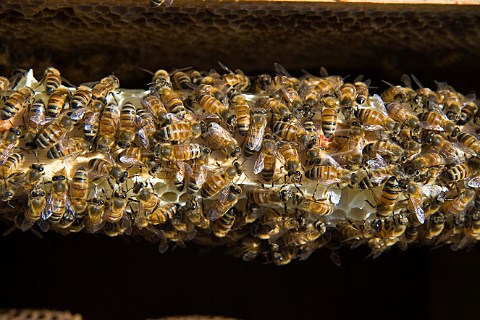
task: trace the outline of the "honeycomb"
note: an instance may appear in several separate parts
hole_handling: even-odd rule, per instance
[[[187,66],[207,70],[219,60],[229,65],[235,65],[251,75],[269,71],[274,62],[280,62],[289,70],[316,69],[321,64],[341,74],[354,74],[367,73],[392,82],[407,70],[422,70],[419,76],[433,78],[448,74],[451,82],[475,80],[470,70],[479,67],[479,6],[465,5],[422,5],[404,4],[400,5],[310,1],[303,2],[287,1],[209,1],[175,0],[171,6],[150,7],[149,1],[53,1],[23,1],[5,0],[0,3],[0,65],[6,74],[18,68],[41,70],[52,65],[62,69],[65,77],[75,83],[90,81],[115,72],[127,87],[138,87],[147,81],[147,75],[138,68],[154,70],[159,66],[180,67]]]
[[[247,260],[258,259],[284,266],[294,259],[305,260],[319,248],[328,248],[334,253],[342,246],[368,245],[374,258],[396,245],[404,250],[413,245],[448,245],[454,250],[473,246],[480,237],[478,195],[480,171],[478,127],[480,122],[476,97],[459,93],[450,84],[437,82],[437,89],[425,88],[415,76],[402,76],[403,85],[394,85],[376,94],[368,80],[358,78],[349,82],[322,69],[320,75],[306,74],[300,78],[294,77],[280,64],[275,65],[276,74],[248,77],[239,69],[233,71],[220,62],[221,72],[189,69],[155,72],[147,90],[122,88],[120,80],[112,75],[75,87],[64,83],[58,70],[50,68],[37,78],[32,71],[18,70],[9,78],[0,78],[4,100],[0,108],[1,126],[0,138],[1,170],[0,200],[4,203],[0,217],[16,228],[38,234],[52,230],[65,235],[82,231],[113,236],[125,235],[138,236],[159,244],[160,253],[176,246],[184,247],[189,240],[205,246],[224,246],[229,253]]]

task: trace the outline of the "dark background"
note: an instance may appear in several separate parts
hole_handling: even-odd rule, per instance
[[[91,235],[73,235],[65,237],[55,234],[47,234],[45,239],[39,239],[31,233],[16,232],[0,240],[0,273],[3,277],[0,301],[2,307],[52,308],[80,313],[87,319],[140,319],[171,315],[194,314],[219,315],[250,319],[344,319],[358,318],[407,319],[447,319],[474,318],[478,311],[480,280],[479,272],[480,250],[453,252],[448,248],[435,249],[415,248],[402,252],[396,248],[374,260],[367,257],[368,249],[341,250],[342,266],[337,268],[330,260],[328,250],[321,250],[303,262],[294,262],[284,267],[245,262],[224,255],[221,248],[207,253],[192,244],[185,250],[179,248],[164,255],[158,254],[156,246],[145,242]]]

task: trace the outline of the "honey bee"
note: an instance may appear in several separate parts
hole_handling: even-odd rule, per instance
[[[240,153],[240,149],[238,145],[237,141],[230,133],[217,123],[213,122],[207,126],[207,128],[205,136],[207,141],[212,144],[216,148],[220,148],[224,153],[228,157],[236,157]]]
[[[55,144],[47,150],[47,159],[59,159],[69,157],[75,157],[81,155],[81,154],[90,152],[92,149],[92,145],[79,136],[74,138],[67,139],[61,140]]]
[[[394,161],[402,156],[404,152],[403,148],[393,143],[383,140],[378,140],[378,141],[370,143],[364,146],[362,152],[363,156],[367,159],[375,159],[378,155],[382,157],[390,157]]]
[[[31,88],[27,87],[22,87],[24,88],[19,89],[12,94],[6,101],[3,106],[0,112],[1,118],[3,120],[8,120],[14,117],[28,105],[34,100],[35,92]]]
[[[49,220],[53,224],[59,223],[66,211],[69,205],[68,196],[68,181],[65,175],[59,174],[52,177],[52,186],[45,210],[42,214],[42,220]]]
[[[478,139],[474,136],[473,135],[466,132],[463,132],[458,135],[458,142],[466,148],[472,151],[478,156],[480,156],[480,140]]]
[[[416,95],[414,99],[413,100],[414,106],[419,107],[425,110],[432,111],[438,108],[437,94],[432,90],[428,88],[425,88],[420,82],[414,75],[411,75],[412,78],[416,83],[419,88],[415,91]]]
[[[435,111],[431,111],[427,112],[421,113],[418,117],[420,121],[424,122],[424,128],[431,130],[444,131],[448,134],[452,135],[454,137],[458,136],[459,130],[457,126],[456,126],[454,122],[448,119],[443,115]]]
[[[438,167],[443,168],[445,164],[445,160],[440,154],[432,153],[422,155],[418,156],[412,161],[411,166],[407,170],[407,174],[416,174],[414,175],[424,174],[430,168],[434,167]]]
[[[392,177],[388,178],[382,190],[381,196],[378,200],[377,211],[377,215],[381,217],[387,217],[393,214],[393,212],[399,196],[402,191],[399,184],[398,179],[394,176],[390,176]]]
[[[370,105],[369,94],[369,87],[372,81],[368,79],[362,82],[363,76],[361,75],[354,80],[354,84],[356,91],[356,100],[357,104],[364,105]]]
[[[324,162],[318,165],[314,165],[305,170],[305,177],[311,180],[318,181],[327,184],[337,183],[338,182],[351,180],[350,174],[350,170],[344,169],[337,163],[331,158],[330,161]]]
[[[68,89],[64,88],[56,88],[51,94],[49,98],[47,103],[46,112],[47,116],[54,118],[58,116],[62,111],[70,95],[70,91]]]
[[[411,212],[415,214],[415,219],[416,223],[423,224],[425,221],[425,213],[423,209],[423,196],[421,192],[421,188],[419,184],[412,182],[410,182],[406,190],[407,196],[409,201],[408,202],[407,209]]]
[[[143,106],[149,110],[152,115],[162,124],[166,124],[170,121],[167,110],[161,101],[157,94],[150,94],[141,98],[141,102]],[[122,113],[126,105],[130,106],[127,108],[131,109],[131,105],[134,109],[134,105],[127,101],[122,109]]]
[[[291,120],[293,117],[293,115],[290,110],[286,105],[274,98],[261,98],[257,100],[256,104],[258,108],[262,108],[266,110],[268,110],[272,112],[274,116],[273,119],[287,122]]]
[[[382,184],[389,176],[391,176],[395,169],[395,165],[386,166],[372,169],[373,170],[365,170],[366,174],[359,182],[357,173],[352,173],[351,180],[352,180],[352,184],[356,184],[358,181],[358,187],[361,189],[371,189]]]
[[[215,236],[219,238],[222,238],[226,236],[230,231],[235,221],[236,216],[235,215],[235,208],[230,208],[225,214],[215,221],[212,227],[212,231]]]
[[[337,111],[336,107],[324,107],[322,110],[321,116],[322,124],[322,130],[324,135],[328,140],[332,139],[335,133],[337,124]]]
[[[301,164],[299,154],[297,148],[292,144],[294,143],[285,142],[280,144],[278,150],[281,156],[284,158],[285,162],[284,168],[287,172],[288,179],[287,180],[292,183],[300,183],[302,174],[300,170],[301,170]]]
[[[104,218],[106,211],[106,204],[104,200],[95,194],[93,198],[88,202],[86,211],[85,222],[85,227],[88,232],[94,233],[100,230],[103,226],[104,222]]]
[[[424,238],[428,240],[435,238],[440,235],[443,231],[445,227],[445,216],[440,213],[436,213],[431,215],[425,224],[425,231]]]
[[[244,153],[247,158],[253,155],[253,154],[261,149],[263,139],[265,131],[267,124],[267,117],[265,109],[257,109],[252,114],[250,127],[245,138],[244,145]]]
[[[198,158],[194,160],[192,167],[186,165],[186,170],[188,174],[187,190],[188,194],[194,194],[198,192],[206,179],[207,171],[207,165],[210,153],[202,153]]]
[[[255,163],[254,168],[254,173],[257,174],[261,172],[264,180],[268,182],[272,181],[275,171],[276,157],[278,154],[277,150],[277,146],[274,139],[272,135],[266,134],[263,140],[263,145],[258,157]]]
[[[415,91],[410,87],[395,86],[389,83],[384,81],[389,87],[388,89],[382,92],[381,96],[384,102],[388,103],[397,102],[406,103],[412,100],[416,95]]]
[[[70,106],[74,109],[82,109],[87,108],[91,101],[92,97],[92,89],[89,87],[82,85],[75,90],[75,91],[70,102]]]
[[[28,145],[32,143],[35,138],[42,128],[45,122],[46,113],[46,109],[43,100],[39,99],[29,106],[27,116],[28,117],[26,130],[25,137]]]
[[[475,191],[471,189],[463,189],[465,190],[451,200],[445,200],[440,210],[446,215],[460,216],[466,210],[468,205],[474,200],[475,196]]]
[[[164,87],[168,87],[172,88],[171,78],[169,73],[166,70],[160,69],[153,74],[152,81],[157,89],[160,89]]]
[[[157,131],[159,138],[164,141],[175,143],[179,143],[184,142],[188,140],[197,138],[201,135],[204,130],[204,122],[198,122],[192,121],[190,122],[178,122],[164,126]]]
[[[174,90],[169,87],[165,86],[167,87],[164,87],[159,90],[160,98],[167,110],[172,113],[176,115],[178,119],[183,119],[186,113],[186,109],[180,97]]]
[[[480,237],[480,212],[479,208],[476,206],[469,210],[466,216],[465,227],[464,232],[467,236],[476,240]]]
[[[213,97],[207,94],[201,94],[197,96],[197,102],[202,109],[207,112],[217,116],[224,120],[232,132],[237,124],[237,116],[230,110],[228,106],[224,104],[220,101]]]
[[[234,250],[234,254],[238,256],[238,257],[242,257],[243,261],[250,261],[254,259],[262,253],[262,244],[261,240],[250,236],[246,236],[239,240],[237,246]]]
[[[45,82],[46,89],[46,93],[50,95],[51,94],[61,85],[62,81],[61,73],[58,69],[51,67],[50,67],[45,70],[43,77],[43,80],[40,82]]]
[[[137,195],[137,199],[140,201],[139,206],[139,210],[138,215],[145,215],[147,220],[148,224],[153,225],[158,225],[166,223],[177,211],[178,205],[174,203],[167,203],[163,204],[160,198],[154,193],[145,188],[143,188]]]
[[[93,141],[96,137],[98,133],[100,122],[101,111],[96,111],[90,110],[85,113],[84,122],[84,126],[83,130],[84,134],[84,139],[89,142]]]
[[[478,109],[479,109],[477,104],[475,101],[475,97],[476,96],[473,95],[465,97],[461,111],[459,120],[457,122],[458,125],[464,125],[470,121],[470,120],[475,118],[475,117],[478,113]]]
[[[92,89],[92,98],[91,105],[94,111],[101,111],[104,107],[106,103],[106,99],[108,94],[120,88],[120,81],[115,75],[111,75],[101,79],[99,83],[95,84]]]
[[[138,166],[142,167],[145,163],[143,161],[146,155],[145,154],[145,149],[132,145],[127,149],[125,149],[118,154],[117,159],[120,162],[124,164],[128,164],[132,166]]]
[[[9,131],[2,132],[0,136],[0,163],[4,163],[8,158],[13,150],[19,145],[20,139],[21,134],[22,136],[22,132],[19,128],[15,127],[11,127]]]
[[[452,184],[469,178],[475,176],[479,173],[479,166],[478,162],[471,160],[467,162],[455,165],[444,172],[442,179],[448,184]]]
[[[302,127],[298,125],[291,123],[281,121],[273,122],[272,129],[273,133],[277,136],[284,140],[295,142],[299,142],[301,145],[306,146],[311,142],[311,137],[308,135],[306,130]]]
[[[386,108],[390,116],[395,120],[403,124],[406,124],[413,129],[418,129],[420,126],[419,119],[409,111],[402,104],[398,102],[393,102],[386,105]]]
[[[437,86],[437,96],[439,100],[439,103],[443,104],[443,111],[447,118],[456,123],[460,119],[461,109],[461,101],[463,100],[463,96],[456,92],[449,86],[445,83],[436,82]]]
[[[43,165],[33,163],[22,178],[21,181],[23,188],[29,192],[35,188],[40,182],[44,176],[45,174],[45,170]]]
[[[100,119],[98,135],[96,143],[97,151],[107,154],[109,154],[111,150],[115,143],[115,136],[120,119],[120,112],[116,104],[110,103],[105,107],[103,111]]]
[[[89,178],[92,177],[95,179],[100,178],[112,178],[118,183],[124,183],[128,178],[128,171],[123,171],[121,167],[117,165],[113,162],[108,161],[101,158],[93,158],[88,162]]]
[[[383,128],[389,132],[398,130],[398,123],[392,119],[388,117],[386,113],[379,111],[375,109],[365,108],[357,108],[354,112],[355,117],[362,122],[362,124],[368,127],[367,129],[373,128],[375,129],[378,127]]]
[[[355,106],[356,102],[357,93],[355,85],[351,83],[344,83],[339,89],[338,94],[341,110],[342,113],[347,120],[350,119],[353,114],[353,107]]]
[[[120,221],[124,216],[126,207],[127,205],[127,201],[126,194],[121,192],[115,191],[114,190],[113,196],[109,204],[105,217],[105,221],[112,223],[116,223]]]
[[[207,215],[207,216],[212,222],[220,218],[228,212],[231,208],[235,206],[238,201],[239,196],[242,192],[242,190],[239,186],[232,185],[228,188],[226,188],[222,191],[218,200],[210,210]]]
[[[268,188],[270,189],[262,188],[256,188],[251,190],[247,191],[246,195],[248,200],[258,205],[273,205],[282,204],[286,205],[288,201],[292,196],[292,193],[288,190],[280,190],[277,188]]]
[[[275,265],[280,266],[286,265],[290,263],[297,255],[298,249],[298,247],[294,246],[281,247],[277,245],[273,244],[275,248],[272,248],[271,255],[271,259]]]
[[[424,135],[424,142],[432,144],[433,147],[437,149],[440,154],[444,156],[447,160],[451,159],[456,161],[459,160],[458,153],[457,149],[456,148],[451,142],[447,141],[444,137],[439,134],[435,134],[431,132]]]
[[[21,166],[25,159],[22,153],[12,153],[0,167],[0,177],[4,179],[6,179],[16,172],[19,167]]]
[[[12,84],[11,84],[10,80],[6,77],[2,76],[0,76],[0,91],[5,91],[9,88],[10,88]]]
[[[45,149],[49,147],[63,139],[73,128],[73,122],[68,115],[64,113],[59,117],[53,120],[44,127],[42,131],[35,140],[38,147]]]
[[[161,160],[182,161],[190,160],[198,158],[204,154],[210,154],[210,149],[198,144],[194,143],[178,145],[174,145],[168,144],[162,143],[164,144],[157,144],[155,151],[155,156]]]
[[[326,199],[317,199],[306,197],[300,194],[295,194],[294,201],[295,205],[298,209],[310,214],[316,217],[316,218],[324,216],[329,215],[334,212],[334,207],[330,200]]]
[[[40,220],[45,209],[47,203],[45,191],[41,188],[35,188],[29,193],[28,204],[28,209],[25,213],[25,218],[22,223],[21,228],[22,231],[26,231],[32,227],[34,223]]]
[[[230,185],[233,181],[237,177],[242,174],[239,163],[235,161],[233,164],[223,168],[207,177],[206,181],[203,184],[200,189],[200,193],[202,197],[206,198],[210,198],[214,196],[224,188]]]
[[[222,63],[219,60],[218,62],[222,69],[228,72],[228,74],[223,74],[222,78],[229,86],[234,88],[242,92],[244,92],[248,90],[250,86],[250,79],[244,74],[242,70],[236,68],[235,72],[234,72],[227,67]]]
[[[316,240],[323,235],[326,231],[326,225],[321,221],[317,221],[314,223],[307,223],[304,227],[297,230],[289,232],[281,238],[282,242],[287,246],[300,246],[302,247],[307,244]]]
[[[136,111],[135,107],[132,103],[127,101],[123,105],[122,109],[120,113],[120,117],[119,122],[120,126],[117,137],[117,146],[124,149],[129,148],[131,144],[135,137],[137,127],[136,124]]]
[[[186,73],[180,70],[176,70],[172,72],[171,73],[171,74],[173,82],[173,88],[177,90],[182,90],[189,89],[192,82],[190,76]]]
[[[240,135],[245,136],[249,129],[251,121],[250,107],[245,98],[241,96],[237,96],[232,99],[234,104],[235,112],[237,119],[237,129]]]
[[[185,214],[188,220],[193,223],[196,227],[203,229],[208,229],[211,225],[211,220],[207,218],[204,214],[203,205],[199,202],[193,199],[192,199],[188,201],[187,202],[185,206],[184,205]]]
[[[72,180],[69,187],[69,194],[72,208],[75,212],[77,217],[80,218],[84,215],[80,215],[86,210],[87,206],[87,200],[89,192],[89,180],[88,173],[85,167],[80,167],[75,170]]]

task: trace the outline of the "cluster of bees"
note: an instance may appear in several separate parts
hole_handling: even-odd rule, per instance
[[[336,250],[343,245],[368,245],[375,257],[397,244],[402,250],[415,243],[434,245],[447,244],[455,249],[469,246],[480,239],[480,211],[478,201],[480,141],[476,132],[480,119],[475,97],[463,95],[445,83],[436,83],[437,90],[426,89],[414,76],[402,76],[403,85],[392,85],[380,95],[371,95],[369,81],[359,77],[352,82],[329,74],[322,68],[318,76],[306,72],[301,78],[292,77],[280,64],[275,64],[276,74],[248,77],[240,70],[233,71],[221,63],[222,71],[198,71],[191,68],[155,72],[147,90],[121,90],[118,78],[113,75],[76,87],[68,83],[56,68],[48,68],[38,82],[25,70],[15,71],[10,78],[0,76],[0,130],[0,200],[14,209],[11,219],[17,229],[39,232],[51,229],[64,234],[82,231],[111,236],[137,234],[158,243],[162,253],[172,244],[183,247],[188,240],[210,246],[225,245],[230,253],[247,260],[261,257],[278,265],[285,265],[295,258],[305,259],[318,248],[328,247],[337,263]]]

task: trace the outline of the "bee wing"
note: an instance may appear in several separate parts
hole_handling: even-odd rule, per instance
[[[377,169],[382,168],[387,166],[387,164],[383,158],[379,155],[377,155],[376,158],[372,159],[367,161],[367,166],[374,170]]]
[[[143,146],[146,148],[150,147],[149,146],[149,143],[147,135],[143,127],[139,129],[138,134],[139,137]]]
[[[219,61],[217,61],[221,68],[226,71],[230,73],[234,73],[234,72],[221,62]]]
[[[87,108],[81,108],[77,109],[74,109],[70,111],[69,116],[72,120],[77,121],[81,120],[84,117],[88,110]]]
[[[53,212],[51,211],[52,199],[52,194],[50,194],[45,207],[43,211],[42,212],[41,216],[41,220],[46,220],[50,218],[52,216]]]
[[[142,161],[139,160],[134,158],[128,157],[124,155],[120,156],[119,156],[118,160],[122,163],[134,166],[143,166],[143,165]]]
[[[260,152],[256,161],[254,165],[254,172],[255,174],[259,174],[264,168],[265,153],[264,152]]]
[[[92,111],[85,113],[84,124],[85,130],[90,130],[94,127],[97,127],[100,117],[100,112],[90,112]]]
[[[219,209],[221,209],[221,204],[225,203],[230,193],[230,187],[225,187],[221,192],[218,201],[218,203],[212,207],[210,211],[208,212],[207,216],[211,221],[215,221],[226,213]]]
[[[406,74],[402,74],[401,79],[402,82],[404,83],[405,87],[412,88],[412,83],[410,77]]]
[[[32,226],[36,222],[30,219],[25,218],[22,222],[20,230],[25,231],[29,230]],[[31,210],[30,208],[29,210]]]
[[[468,180],[467,184],[469,187],[476,188],[480,188],[480,176],[477,176],[473,178]]]
[[[186,164],[183,162],[179,162],[181,161],[175,163],[179,170],[177,172],[176,170],[175,176],[178,182],[179,181],[183,181],[185,177],[186,168]]]
[[[330,165],[335,167],[338,169],[342,168],[338,162],[331,156],[327,154],[323,154],[322,156],[320,165],[325,165],[329,166]]]
[[[441,186],[437,185],[430,184],[428,185],[423,185],[421,188],[421,193],[427,198],[436,198],[443,190]]]
[[[39,220],[38,219],[37,224],[41,231],[46,232],[49,230],[49,222],[46,220]]]
[[[291,76],[284,66],[276,62],[274,64],[274,68],[275,72],[279,75],[288,77],[290,78]]]
[[[132,231],[132,224],[130,220],[125,214],[122,216],[121,223],[121,227],[126,229],[124,233],[127,235],[131,235]]]
[[[134,224],[140,229],[143,227],[139,227],[146,224],[146,217],[144,207],[142,202],[138,203],[138,209],[137,213],[135,217]]]

